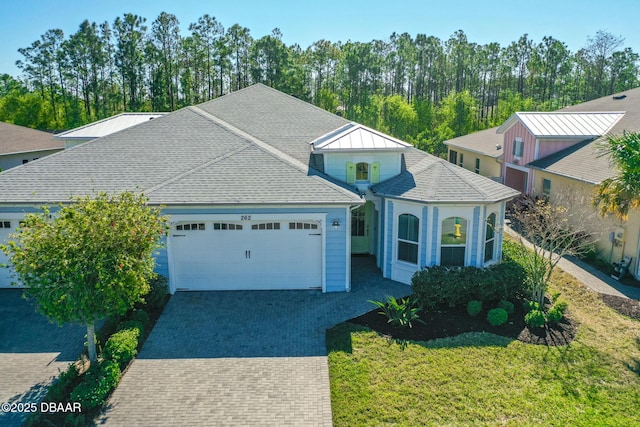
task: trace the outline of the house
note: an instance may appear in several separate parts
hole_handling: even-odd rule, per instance
[[[408,284],[415,271],[434,264],[486,266],[501,259],[504,204],[519,192],[416,149],[406,143],[259,84],[193,107],[188,107],[0,174],[0,240],[16,227],[23,215],[41,205],[68,202],[70,197],[102,192],[141,191],[171,219],[165,247],[156,254],[157,272],[169,276],[171,293],[177,290],[266,289],[320,289],[324,292],[349,291],[352,254],[374,255],[384,276]],[[10,284],[5,272],[0,287]]]
[[[599,184],[604,180],[617,174],[615,167],[598,149],[599,143],[609,135],[617,135],[627,131],[640,132],[640,87],[631,90],[572,106],[553,112],[519,112],[514,114],[494,132],[502,138],[503,154],[500,175],[501,182],[525,194],[551,197],[562,192],[582,193],[588,201]],[[604,218],[592,227],[594,234],[601,236],[597,244],[600,254],[610,262],[619,261],[624,255],[632,258],[631,270],[636,279],[640,279],[640,211],[631,211],[627,221],[617,223],[610,218]],[[465,136],[448,142],[449,150],[458,149],[459,141],[465,142]],[[574,206],[575,209],[591,209],[591,206]],[[484,144],[494,143],[494,139],[489,138]]]
[[[162,116],[167,113],[153,113],[126,112],[107,118],[55,135],[55,138],[64,142],[64,148],[67,149],[91,140],[111,134]]]
[[[476,132],[443,142],[448,146],[448,158],[451,163],[456,164],[466,169],[500,182],[502,167],[503,151],[503,136],[496,132],[497,127]]]
[[[14,167],[54,153],[63,149],[64,145],[53,138],[52,134],[37,130],[4,122],[0,122],[0,171],[9,169]]]

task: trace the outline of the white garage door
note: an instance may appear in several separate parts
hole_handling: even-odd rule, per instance
[[[191,221],[173,225],[171,233],[171,262],[172,276],[176,289],[201,290],[253,290],[276,289],[299,289],[322,288],[322,228],[320,220],[294,220],[230,221]]]
[[[15,228],[18,224],[18,220],[9,220],[0,218],[0,243],[6,243],[10,233],[15,232]],[[0,267],[0,284],[0,288],[5,288],[12,287],[10,283],[16,279],[12,277],[12,269],[10,268]],[[8,264],[8,258],[2,250],[0,250],[0,266]]]

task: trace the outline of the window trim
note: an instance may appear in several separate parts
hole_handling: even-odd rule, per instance
[[[458,265],[446,264],[442,264],[442,248],[464,248],[464,253],[462,266],[466,266],[468,251],[467,251],[469,240],[468,232],[470,225],[470,221],[464,216],[453,215],[442,219],[440,222],[439,247],[440,257],[439,264],[447,266],[456,266]],[[452,218],[453,218],[455,224],[455,219],[458,218],[462,221],[464,221],[464,233],[465,239],[464,243],[452,244],[454,243],[443,243],[444,227],[444,222]]]
[[[417,216],[410,213],[403,213],[398,215],[396,221],[397,225],[396,242],[396,261],[414,265],[419,265],[420,255],[420,218]],[[415,230],[410,230],[415,232],[416,239],[415,241],[410,239],[411,234],[409,228],[411,225],[407,222],[407,230],[406,238],[401,238],[400,220],[404,216],[415,218]],[[400,242],[406,245],[415,246],[416,260],[415,261],[400,258]]]
[[[484,255],[484,264],[496,261],[496,248],[497,216],[496,212],[491,212],[485,220],[486,228],[485,226]],[[492,248],[491,255],[489,259],[487,259],[487,253],[486,249],[488,243],[492,243]],[[492,238],[487,238],[489,234],[489,227],[493,228]],[[493,225],[489,220],[493,215]]]
[[[355,181],[358,182],[368,182],[370,178],[370,170],[371,168],[369,163],[365,162],[357,162],[355,168]],[[364,171],[361,170],[361,167],[364,167]]]
[[[542,191],[543,195],[548,196],[550,195],[551,189],[551,180],[549,179],[543,178],[542,187]],[[548,186],[547,184],[548,182]]]
[[[475,172],[476,174],[480,174],[480,158],[476,158],[475,161]]]
[[[513,155],[514,159],[521,159],[523,155],[524,149],[524,144],[522,138],[516,137],[513,142]]]

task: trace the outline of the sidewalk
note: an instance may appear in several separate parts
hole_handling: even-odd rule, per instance
[[[602,272],[574,257],[567,256],[562,258],[558,263],[558,267],[575,277],[579,281],[592,290],[599,293],[640,300],[640,288],[633,287],[624,285]],[[505,226],[504,231],[516,239],[520,238],[519,234],[509,227]],[[527,241],[526,245],[531,246]]]

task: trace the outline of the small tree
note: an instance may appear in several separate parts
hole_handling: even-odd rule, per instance
[[[543,307],[545,295],[551,275],[561,258],[566,255],[579,256],[587,252],[596,239],[592,233],[593,228],[589,227],[596,214],[589,208],[589,204],[583,201],[579,194],[562,193],[557,195],[551,200],[544,198],[523,197],[513,205],[511,215],[514,225],[520,235],[519,239],[522,249],[531,248],[533,252],[520,257],[525,273],[525,282],[531,293],[531,300]]]
[[[38,311],[57,323],[76,322],[86,325],[89,357],[92,362],[97,359],[95,344],[95,322],[111,315],[123,315],[150,290],[148,281],[154,274],[153,250],[159,246],[162,237],[166,232],[166,218],[160,216],[159,209],[148,207],[144,196],[125,193],[114,195],[100,193],[96,198],[77,198],[73,204],[61,206],[56,213],[44,206],[41,213],[27,215],[17,232],[11,235],[11,240],[0,248],[8,255],[20,281],[25,287],[25,296],[36,301]]]

